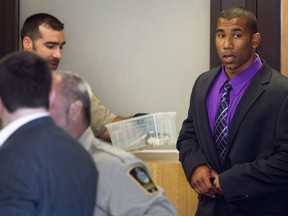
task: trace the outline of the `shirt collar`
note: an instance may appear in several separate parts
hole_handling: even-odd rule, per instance
[[[238,95],[245,86],[249,84],[251,80],[256,74],[258,72],[262,65],[262,62],[258,54],[254,53],[256,54],[256,58],[252,64],[246,69],[242,72],[232,79],[230,80],[232,87],[232,91],[236,92],[235,93],[235,95]],[[219,82],[220,86],[223,86],[227,79],[229,79],[226,74],[223,65],[222,68],[219,78]]]
[[[89,152],[89,150],[90,150],[93,143],[94,137],[94,133],[93,135],[92,128],[90,127],[88,127],[82,134],[78,140],[83,147]]]
[[[0,147],[4,144],[7,139],[19,128],[25,124],[35,119],[47,116],[49,116],[49,113],[47,112],[38,112],[40,113],[36,113],[25,116],[17,119],[13,121],[3,128],[0,132]]]

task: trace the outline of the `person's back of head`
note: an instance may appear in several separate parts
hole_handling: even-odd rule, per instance
[[[229,7],[220,12],[217,19],[221,18],[229,20],[236,18],[245,19],[247,22],[247,27],[250,31],[251,35],[256,33],[257,31],[257,19],[255,15],[250,11],[247,9],[243,7]]]
[[[25,21],[22,27],[20,35],[21,36],[21,40],[22,42],[25,37],[29,37],[32,41],[34,41],[41,37],[40,31],[39,30],[39,26],[43,25],[56,31],[60,31],[64,30],[64,24],[59,20],[55,17],[49,14],[45,13],[38,13],[28,17]]]
[[[21,51],[12,53],[4,57],[0,62],[0,97],[3,104],[10,113],[14,112],[21,108],[43,108],[48,109],[49,105],[49,95],[51,87],[51,71],[46,62],[40,57],[30,52]]]
[[[51,116],[56,124],[57,125],[62,128],[69,133],[72,137],[77,138],[86,128],[90,126],[91,122],[91,103],[90,98],[86,84],[84,80],[79,76],[77,74],[70,71],[53,71],[53,76],[52,95],[53,95],[50,99],[50,110]]]

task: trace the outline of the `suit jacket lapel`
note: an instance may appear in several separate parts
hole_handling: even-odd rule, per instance
[[[232,121],[230,125],[229,132],[227,140],[227,150],[229,153],[229,149],[233,147],[231,144],[232,144],[235,136],[236,136],[238,128],[239,128],[243,119],[250,108],[265,90],[263,86],[265,84],[270,83],[271,71],[267,70],[267,67],[264,63],[263,66],[260,70],[255,76],[247,88],[239,102],[239,103],[235,111]]]
[[[211,130],[208,117],[208,113],[206,103],[207,96],[209,92],[211,86],[219,73],[222,67],[218,67],[213,69],[208,73],[207,72],[206,76],[201,84],[202,86],[201,90],[199,94],[199,103],[197,106],[198,113],[199,117],[199,122],[198,122],[200,130],[204,131],[205,133],[200,132],[201,137],[200,140],[206,140],[204,141],[206,142],[202,143],[205,147],[205,152],[207,156],[207,158],[211,159],[210,164],[213,168],[214,169],[219,171],[221,169],[219,163],[214,163],[218,161],[219,161],[213,135],[211,131]],[[206,133],[207,131],[210,131],[210,133]]]

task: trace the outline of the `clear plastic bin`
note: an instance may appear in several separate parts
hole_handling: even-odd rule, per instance
[[[146,115],[117,122],[108,124],[105,126],[108,128],[112,142],[112,145],[127,151],[134,151],[154,148],[158,146],[171,145],[175,145],[177,137],[176,136],[175,119],[176,121],[176,112],[164,112],[160,113],[157,113]]]

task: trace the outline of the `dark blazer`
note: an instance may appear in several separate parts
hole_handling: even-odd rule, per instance
[[[211,70],[199,76],[194,85],[191,96],[190,106],[187,119],[183,123],[177,143],[177,148],[180,153],[180,160],[183,166],[187,178],[190,183],[192,170],[197,166],[201,164],[208,164],[219,174],[220,185],[224,193],[224,196],[218,196],[214,199],[203,196],[199,196],[198,215],[219,215],[223,216],[225,211],[222,209],[228,209],[230,216],[239,215],[244,216],[251,215],[288,215],[288,116],[288,79],[272,69],[264,62],[262,67],[252,80],[242,97],[235,111],[229,130],[227,145],[227,155],[224,167],[221,167],[218,157],[208,119],[206,104],[206,98],[210,87],[221,69],[220,67]]]
[[[97,177],[98,179],[98,172],[95,167],[94,163],[89,155],[80,144],[69,136],[59,128],[55,126],[50,117],[43,117],[27,123],[14,132],[3,145],[0,149],[0,216],[9,216],[92,216],[95,204]]]

